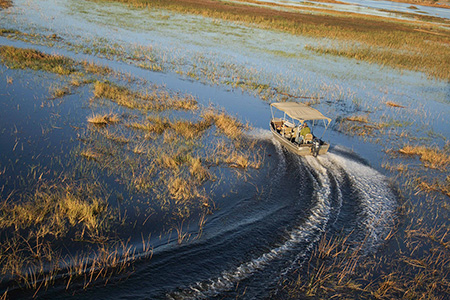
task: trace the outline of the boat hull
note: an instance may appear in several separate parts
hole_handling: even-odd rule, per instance
[[[286,149],[295,154],[302,156],[312,156],[313,154],[311,149],[313,146],[313,144],[300,144],[293,143],[286,138],[284,137],[270,126],[270,129],[272,133],[276,140],[278,140]],[[322,155],[327,153],[330,145],[329,144],[324,142],[320,147],[318,153],[318,155]]]

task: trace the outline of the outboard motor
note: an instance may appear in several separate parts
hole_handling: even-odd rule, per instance
[[[311,151],[313,156],[315,157],[319,154],[320,144],[321,146],[321,141],[319,139],[315,138],[314,138],[312,142],[312,144]]]

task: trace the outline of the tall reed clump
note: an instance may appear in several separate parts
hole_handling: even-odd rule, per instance
[[[154,88],[154,91],[142,93],[133,91],[126,87],[117,85],[108,81],[104,82],[96,81],[94,84],[94,96],[98,98],[105,98],[113,101],[122,106],[133,109],[152,110],[156,111],[169,110],[190,110],[197,109],[197,102],[192,96],[188,95],[181,96],[177,94],[171,94],[161,89]]]

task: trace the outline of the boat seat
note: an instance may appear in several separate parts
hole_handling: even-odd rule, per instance
[[[272,122],[274,126],[275,129],[279,131],[279,129],[280,131],[283,124],[283,121],[280,119],[273,119]]]
[[[296,127],[295,126],[295,124],[291,123],[293,122],[288,121],[284,121],[284,126],[292,128]]]
[[[311,133],[307,133],[309,134],[306,134],[303,140],[304,143],[311,143],[313,139],[313,135]]]
[[[288,138],[292,138],[293,136],[293,134],[294,128],[288,127],[283,126],[283,131],[282,131],[284,136]]]

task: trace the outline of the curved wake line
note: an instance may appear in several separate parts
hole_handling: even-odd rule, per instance
[[[284,244],[269,251],[258,257],[240,265],[234,270],[223,272],[220,277],[204,282],[199,282],[181,291],[176,291],[166,296],[170,299],[206,299],[217,295],[222,292],[232,289],[236,283],[248,277],[257,271],[262,269],[272,261],[287,252],[291,250],[302,241],[308,242],[308,250],[320,238],[320,234],[316,234],[317,230],[322,233],[328,221],[330,210],[329,198],[331,191],[326,169],[321,167],[320,172],[317,174],[320,180],[315,179],[314,175],[311,173],[313,168],[311,166],[310,174],[313,179],[315,194],[317,200],[316,205],[312,208],[307,220],[288,233],[289,237]],[[286,163],[281,146],[275,143],[278,153],[284,160],[284,166]],[[314,159],[308,163],[314,164]]]
[[[279,141],[278,141],[273,138],[272,141],[275,146],[276,150],[277,153],[279,158],[279,162],[278,167],[277,174],[284,174],[285,171],[287,166],[286,157],[284,156],[282,147]],[[281,176],[278,177],[281,178]]]
[[[389,230],[394,223],[394,214],[396,206],[395,196],[388,185],[387,178],[376,170],[364,164],[333,153],[329,153],[317,160],[334,172],[339,172],[332,175],[340,179],[339,173],[343,172],[347,174],[350,180],[360,195],[361,200],[360,204],[363,210],[359,216],[362,220],[362,223],[366,229],[366,242],[369,246],[369,249],[378,245],[383,241]],[[341,167],[342,172],[340,172],[332,165]]]
[[[329,221],[331,210],[330,202],[331,196],[331,179],[337,186],[337,195],[338,205],[336,209],[340,210],[344,200],[341,189],[344,182],[344,175],[348,176],[353,186],[360,196],[360,204],[362,211],[358,216],[366,232],[365,249],[370,249],[377,246],[383,239],[394,220],[394,212],[396,205],[395,197],[388,185],[386,177],[374,169],[361,163],[333,153],[329,153],[317,158],[310,157],[298,158],[300,164],[300,159],[308,165],[306,169],[312,179],[316,203],[311,210],[307,219],[300,225],[288,232],[288,239],[281,245],[247,262],[243,263],[234,269],[223,272],[221,276],[205,281],[196,283],[182,290],[172,292],[166,296],[170,299],[205,299],[216,296],[222,292],[231,290],[236,283],[249,277],[254,273],[266,267],[271,262],[293,249],[302,242],[307,242],[305,250],[298,254],[294,261],[299,261],[305,258],[321,237],[320,233],[324,232]],[[273,141],[280,159],[279,171],[285,172],[287,163],[281,146],[278,142]],[[286,274],[293,266],[283,269],[280,275]],[[300,263],[301,267],[305,260]]]

